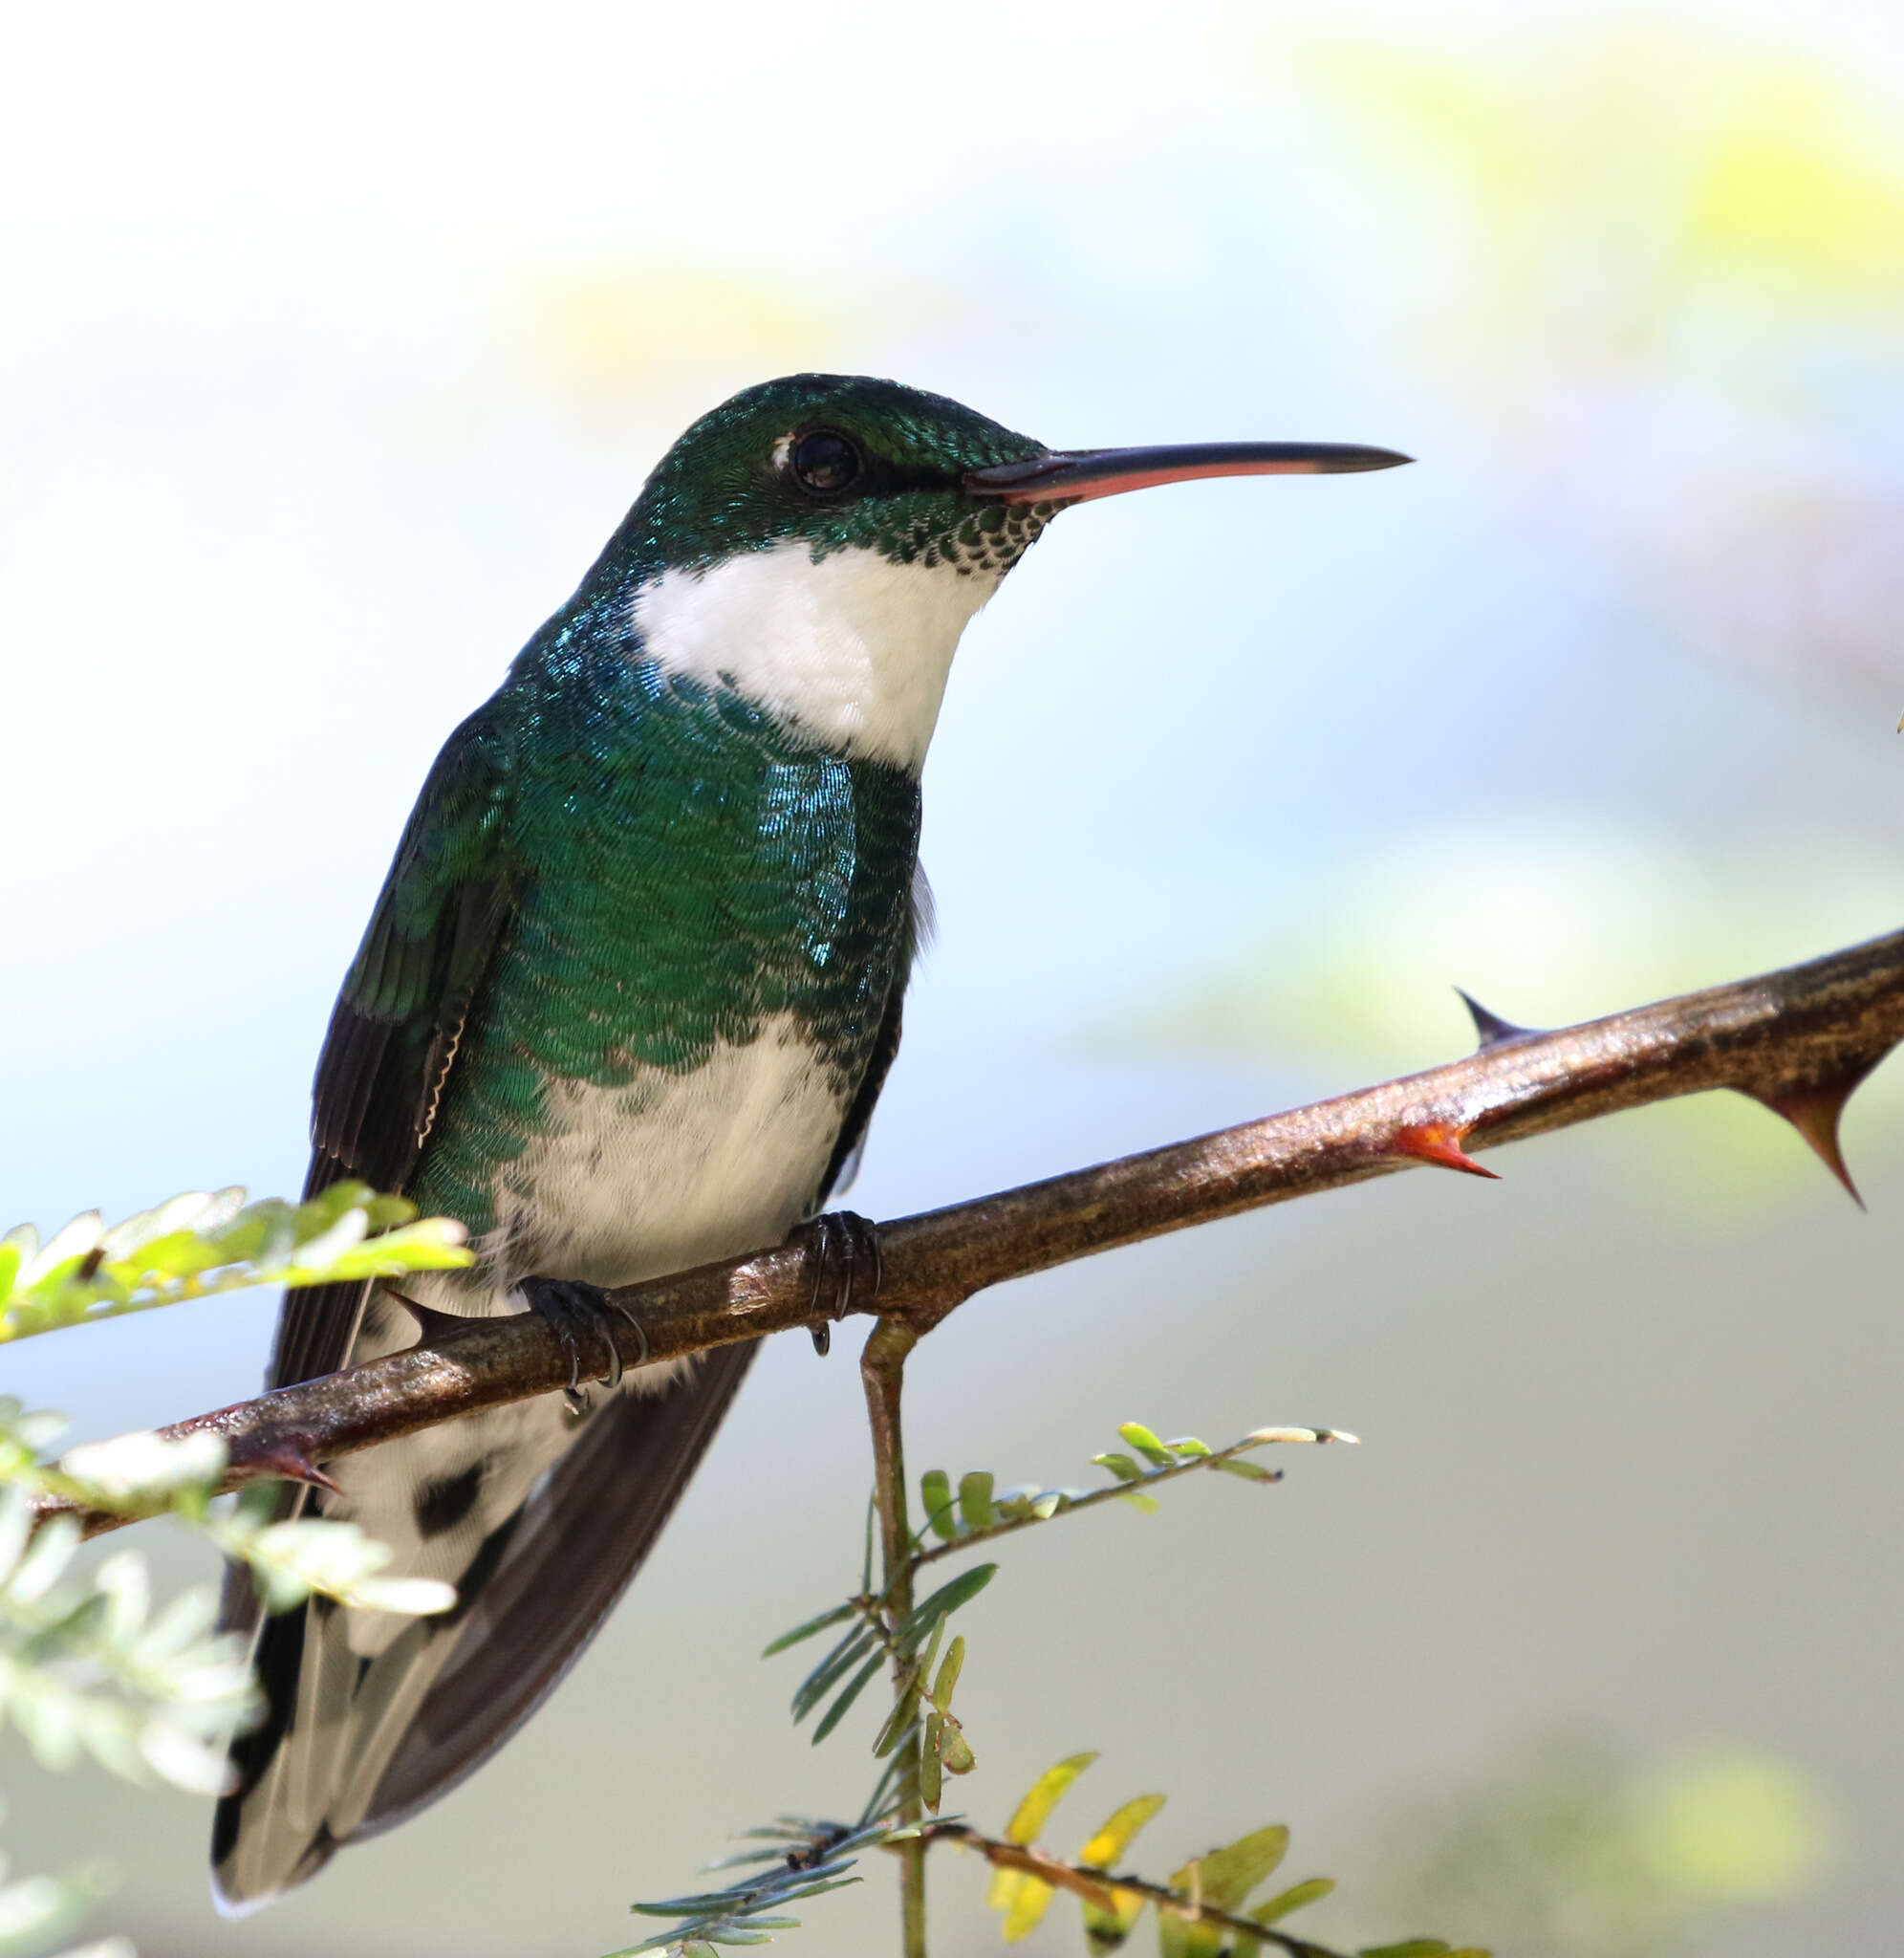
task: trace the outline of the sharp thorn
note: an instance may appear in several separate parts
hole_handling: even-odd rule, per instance
[[[401,1305],[415,1320],[419,1330],[418,1346],[428,1345],[446,1336],[466,1329],[470,1321],[461,1316],[445,1313],[421,1303],[385,1283],[381,1288],[385,1295]]]
[[[1436,1122],[1408,1125],[1395,1130],[1390,1140],[1390,1150],[1419,1161],[1493,1180],[1499,1180],[1498,1173],[1484,1166],[1468,1155],[1462,1145],[1468,1130],[1451,1124]]]
[[[255,1451],[247,1451],[241,1459],[246,1469],[264,1473],[288,1481],[320,1489],[335,1494],[342,1494],[340,1487],[310,1459],[309,1455],[293,1442],[283,1441]]]
[[[1845,1105],[1872,1069],[1863,1065],[1848,1077],[1804,1086],[1775,1096],[1753,1093],[1752,1098],[1790,1123],[1860,1207],[1868,1208],[1844,1161],[1838,1129]]]
[[[1525,1036],[1538,1031],[1507,1021],[1482,1004],[1463,989],[1456,985],[1454,989],[1466,1007],[1473,1022],[1478,1040],[1478,1052],[1485,1053],[1496,1047]]]

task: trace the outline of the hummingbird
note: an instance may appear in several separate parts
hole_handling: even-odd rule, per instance
[[[626,1371],[612,1360],[600,1393],[583,1393],[583,1355],[607,1351],[605,1290],[778,1243],[849,1183],[900,1038],[902,1003],[930,903],[919,866],[920,775],[961,632],[1056,514],[1086,500],[1200,477],[1380,469],[1409,458],[1365,446],[1264,442],[1054,451],[952,401],[880,379],[800,374],[747,388],[696,422],[669,450],[570,600],[532,636],[496,692],[451,733],[426,777],[335,1005],[315,1072],[308,1195],[354,1177],[466,1225],[476,1264],[387,1288],[353,1283],[291,1292],[282,1307],[267,1385],[305,1381],[413,1344],[420,1319],[536,1311],[553,1325],[572,1357],[571,1391],[473,1415],[331,1465],[332,1488],[286,1485],[279,1512],[350,1520],[397,1551],[396,1570],[453,1584],[455,1609],[417,1620],[359,1611],[321,1598],[267,1618],[240,1574],[227,1584],[226,1623],[251,1633],[266,1713],[236,1744],[211,1842],[215,1899],[228,1913],[251,1909],[315,1874],[341,1845],[386,1831],[457,1785],[516,1731],[586,1647],[648,1553],[744,1381],[751,1344]]]

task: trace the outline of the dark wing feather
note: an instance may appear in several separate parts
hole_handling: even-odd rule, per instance
[[[914,961],[930,944],[936,928],[933,896],[922,866],[916,863],[910,888],[906,938],[864,1075],[851,1103],[827,1171],[813,1202],[813,1211],[821,1210],[832,1196],[844,1192],[855,1179],[867,1145],[872,1115],[896,1056],[901,1037],[903,1000]]]
[[[510,1524],[506,1554],[465,1615],[453,1658],[431,1688],[353,1838],[387,1830],[454,1787],[506,1742],[563,1678],[636,1575],[711,1441],[755,1355],[756,1341],[713,1350],[660,1395],[617,1398],[602,1408]]]
[[[512,909],[518,882],[502,846],[508,780],[507,750],[480,713],[465,723],[445,744],[419,798],[332,1016],[314,1082],[313,1156],[305,1189],[307,1197],[348,1176],[385,1191],[400,1191],[428,1135],[468,1012]],[[342,1366],[360,1320],[366,1285],[308,1288],[287,1294],[267,1383],[272,1388],[321,1377]]]
[[[313,1154],[303,1192],[308,1199],[346,1177],[357,1177],[386,1192],[398,1191],[413,1166],[427,1126],[418,1120],[446,1074],[447,1058],[508,915],[513,880],[499,845],[508,787],[508,751],[479,714],[465,722],[445,743],[419,797],[332,1015],[314,1081]],[[353,1283],[293,1290],[285,1295],[266,1381],[268,1390],[321,1377],[344,1365],[362,1316],[369,1285]],[[249,1630],[260,1615],[247,1569],[227,1566],[220,1614],[225,1629]],[[295,1516],[308,1506],[309,1490],[287,1483],[280,1491],[280,1516]]]

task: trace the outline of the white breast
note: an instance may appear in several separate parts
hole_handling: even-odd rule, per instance
[[[704,1066],[683,1076],[653,1068],[620,1088],[567,1081],[552,1083],[547,1112],[551,1131],[511,1166],[497,1199],[497,1229],[484,1245],[499,1273],[509,1280],[545,1272],[613,1287],[778,1242],[810,1207],[833,1149],[844,1115],[844,1099],[827,1066],[790,1015],[782,1015],[744,1045],[719,1044]]]
[[[814,562],[810,544],[796,540],[733,556],[702,570],[671,570],[636,591],[631,615],[648,654],[666,671],[731,687],[775,715],[849,752],[920,769],[938,717],[951,659],[965,624],[998,586],[999,574],[985,568],[898,563],[866,547],[834,551]]]

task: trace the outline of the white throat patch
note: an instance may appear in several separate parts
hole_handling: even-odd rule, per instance
[[[815,563],[807,541],[790,541],[735,555],[702,571],[671,570],[637,590],[631,618],[650,656],[664,671],[731,687],[771,713],[853,754],[920,770],[936,723],[951,661],[963,627],[998,586],[999,575],[986,569],[898,564],[870,547],[836,550]]]

